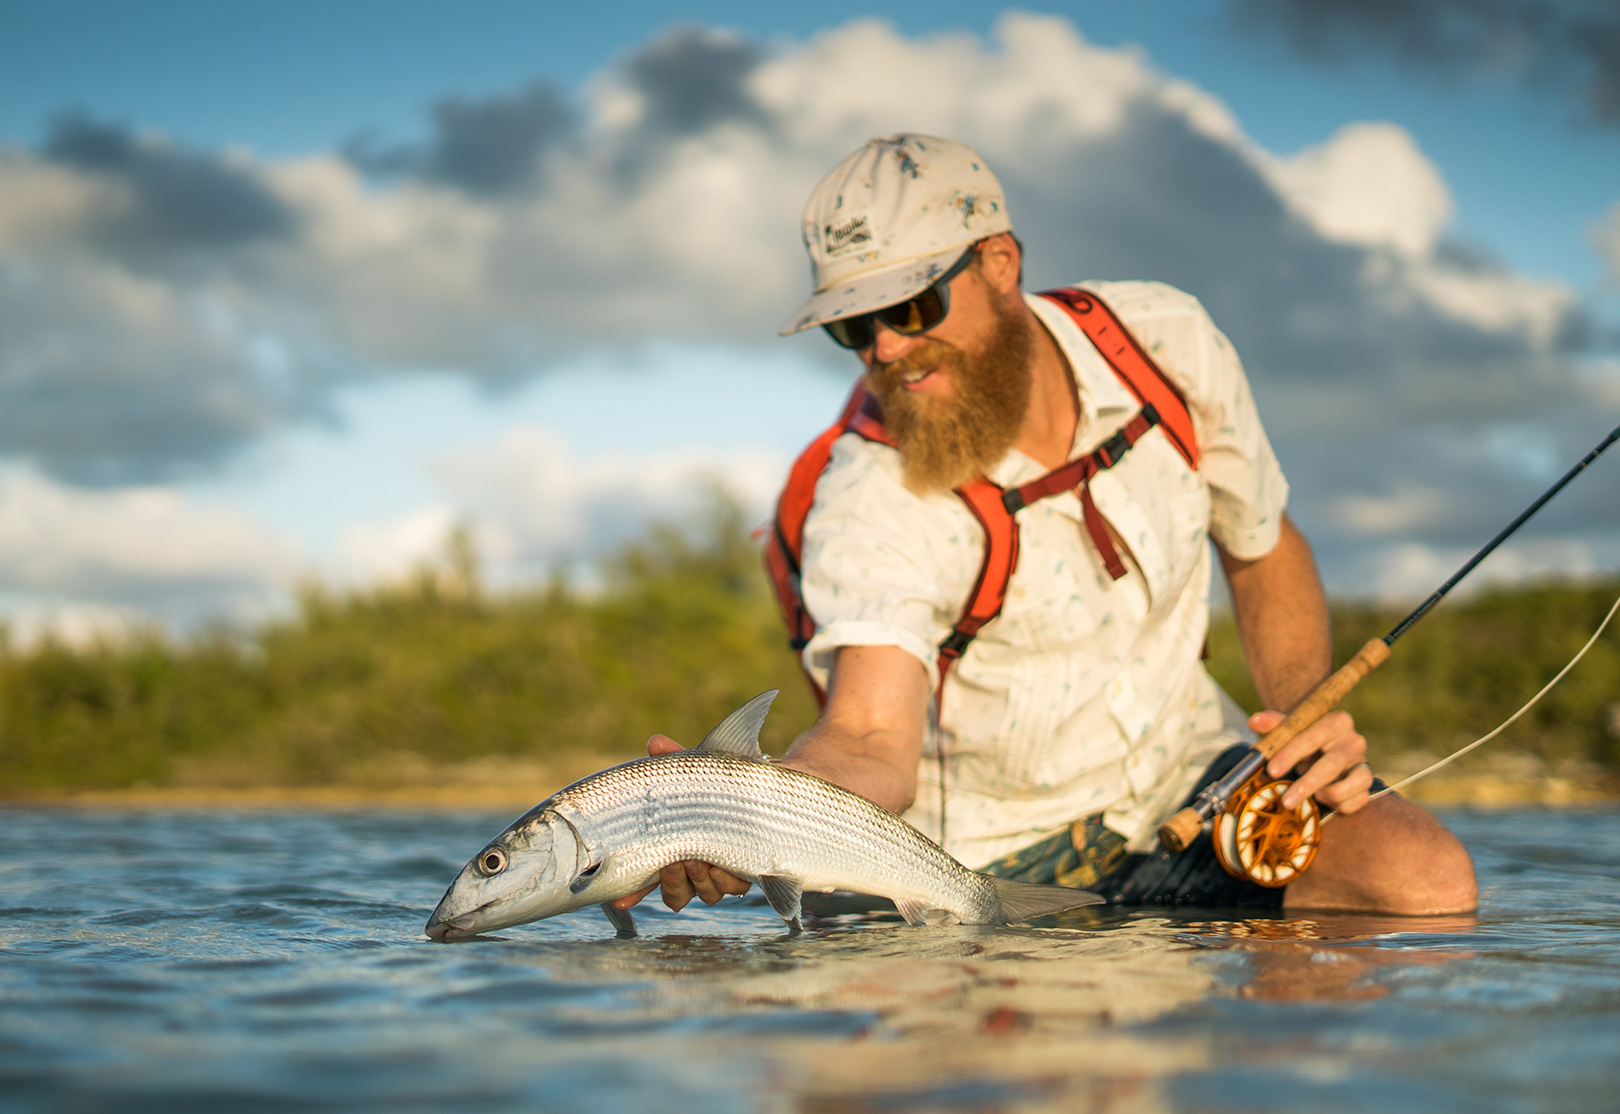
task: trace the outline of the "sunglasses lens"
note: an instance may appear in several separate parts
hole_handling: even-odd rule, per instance
[[[836,343],[846,348],[860,350],[874,343],[873,316],[880,317],[893,330],[904,335],[915,335],[931,329],[944,319],[949,309],[948,276],[911,299],[867,314],[824,323],[823,327]]]
[[[836,343],[845,348],[859,350],[869,346],[874,342],[873,329],[870,315],[861,315],[856,317],[841,319],[825,323],[823,327]]]
[[[912,335],[931,329],[945,317],[948,308],[946,283],[938,283],[905,302],[878,311],[885,323],[901,334]]]
[[[888,327],[903,335],[916,335],[933,328],[947,316],[950,306],[949,281],[968,267],[975,259],[979,244],[975,243],[967,248],[954,264],[927,289],[907,301],[866,314],[824,323],[823,327],[836,343],[845,348],[860,350],[871,346],[875,340],[874,318],[880,317]]]

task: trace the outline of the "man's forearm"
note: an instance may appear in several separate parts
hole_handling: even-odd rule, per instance
[[[832,673],[828,705],[817,723],[798,738],[783,759],[783,764],[821,776],[898,814],[910,806],[915,794],[915,782],[931,691],[925,667],[913,656],[895,646],[852,646],[839,649]]]
[[[907,757],[912,748],[887,733],[879,733],[878,737],[857,736],[824,721],[802,734],[782,759],[782,764],[814,774],[854,792],[895,813],[900,813],[910,806],[915,794],[916,756]]]
[[[1221,554],[1232,593],[1234,613],[1250,674],[1265,708],[1289,712],[1332,670],[1332,646],[1326,601],[1309,545],[1285,514],[1278,543],[1271,552],[1252,562]]]

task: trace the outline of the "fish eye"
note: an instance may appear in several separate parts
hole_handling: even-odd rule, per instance
[[[505,852],[498,847],[488,847],[480,854],[475,861],[479,873],[487,877],[499,873],[505,869],[508,864],[508,858]]]

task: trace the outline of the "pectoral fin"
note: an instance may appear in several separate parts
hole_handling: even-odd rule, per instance
[[[618,938],[623,939],[635,938],[638,934],[632,913],[626,909],[618,909],[610,902],[603,902],[600,907],[614,927]]]
[[[570,884],[569,888],[572,893],[579,894],[593,883],[603,863],[600,859],[584,867]]]
[[[800,931],[802,887],[797,880],[784,877],[767,875],[759,878],[759,884],[771,906],[788,925],[793,932]]]
[[[898,899],[893,900],[896,907],[908,925],[917,926],[925,925],[927,906],[924,902],[913,899]]]

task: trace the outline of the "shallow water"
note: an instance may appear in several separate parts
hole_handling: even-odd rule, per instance
[[[1036,928],[912,928],[888,920],[832,919],[790,938],[770,909],[736,900],[675,915],[643,903],[638,940],[618,941],[595,909],[501,933],[504,938],[438,945],[419,934],[427,913],[458,869],[509,817],[369,812],[194,813],[0,810],[0,1111],[518,1111],[1291,1111],[1611,1111],[1620,1099],[1620,809],[1446,815],[1476,856],[1484,892],[1479,916],[1429,921],[1344,917],[1237,919],[1231,914],[1073,911]]]

